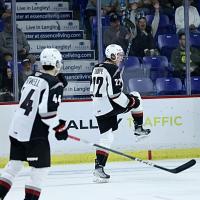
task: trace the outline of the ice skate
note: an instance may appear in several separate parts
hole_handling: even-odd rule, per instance
[[[134,134],[136,137],[136,142],[139,141],[144,138],[148,137],[151,131],[150,129],[145,129],[141,126],[136,126],[134,133]]]
[[[95,167],[95,169],[93,173],[94,177],[93,181],[99,183],[105,183],[109,182],[110,176],[111,175],[109,175],[104,172],[104,168],[101,166],[97,166],[99,167]]]

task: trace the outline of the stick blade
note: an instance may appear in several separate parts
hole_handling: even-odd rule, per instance
[[[176,174],[181,172],[195,165],[196,164],[196,160],[194,159],[191,160],[178,167],[174,169],[172,169],[172,173],[175,173]]]
[[[178,173],[183,171],[195,165],[196,164],[196,160],[194,159],[191,160],[178,167],[174,169],[171,169],[170,172],[175,174],[179,174]]]
[[[193,159],[189,161],[176,168],[172,169],[170,169],[156,165],[154,165],[154,167],[167,171],[171,173],[176,174],[181,172],[195,165],[196,164],[196,160],[194,159]]]

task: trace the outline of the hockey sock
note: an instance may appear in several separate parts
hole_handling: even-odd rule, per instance
[[[6,179],[1,177],[0,180],[0,199],[4,199],[4,198],[9,191],[12,185],[11,181],[10,181]]]
[[[42,168],[38,168],[32,167],[31,172],[30,179],[28,183],[26,184],[25,191],[25,199],[23,200],[38,200],[40,195],[42,186],[48,174],[49,168],[49,167]]]
[[[108,157],[109,154],[107,152],[100,150],[96,150],[96,157],[95,164],[95,168],[99,168],[97,167],[102,166],[104,167],[106,164]]]
[[[31,186],[26,185],[25,188],[25,199],[23,200],[38,200],[41,192],[41,189]]]
[[[23,163],[22,161],[10,160],[5,167],[1,175],[0,180],[0,199],[4,199],[4,198],[10,189],[12,185],[12,183],[15,177],[22,168],[23,167]]]
[[[135,128],[137,128],[137,126],[142,126],[143,122],[143,112],[139,113],[132,113],[132,116],[134,120]]]

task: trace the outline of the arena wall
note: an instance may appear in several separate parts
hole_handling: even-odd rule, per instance
[[[130,114],[120,115],[119,118],[119,129],[116,134],[113,148],[123,151],[157,150],[164,149],[181,149],[196,148],[200,147],[200,122],[199,124],[200,116],[200,97],[186,98],[166,98],[144,99],[144,120],[146,128],[150,128],[152,132],[150,136],[142,141],[136,142],[135,138],[133,134],[134,129]],[[92,111],[92,105],[91,101],[78,101],[74,102],[63,102],[59,110],[60,117],[67,121],[70,134],[87,139],[95,143],[98,141],[99,133],[96,121]],[[52,131],[49,136],[52,149],[52,155],[93,153],[95,149],[82,143],[69,140],[65,141],[56,141],[56,140]],[[11,119],[17,106],[16,104],[9,105],[0,105],[0,117],[1,121],[0,132],[1,136],[0,143],[0,157],[7,157],[9,153],[9,142],[7,133]]]

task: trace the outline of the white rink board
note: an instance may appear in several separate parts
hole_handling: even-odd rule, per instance
[[[162,149],[185,148],[200,147],[200,125],[199,121],[200,117],[200,98],[172,98],[168,99],[148,99],[144,100],[144,121],[146,125],[145,128],[151,128],[152,132],[150,136],[144,140],[136,143],[133,134],[133,125],[131,122],[131,118],[129,114],[124,115],[122,120],[119,125],[119,128],[116,134],[114,143],[113,144],[113,148],[124,150],[135,150]],[[88,102],[68,102],[62,103],[59,111],[61,118],[65,119],[69,123],[68,126],[70,128],[69,133],[82,137],[96,143],[99,136],[96,120],[92,112],[92,104],[89,100]],[[17,105],[0,105],[0,116],[1,122],[0,131],[1,135],[0,146],[1,147],[0,156],[8,155],[9,147],[8,137],[7,133],[10,121]],[[85,144],[75,142],[69,140],[60,142],[55,139],[53,133],[50,133],[50,138],[53,154],[64,153],[76,153],[93,152],[93,148]]]
[[[69,3],[67,2],[59,1],[51,2],[46,1],[42,2],[17,2],[16,5],[16,13],[24,13],[31,12],[29,13],[38,12],[42,12],[59,11],[65,11],[69,10]],[[11,4],[10,3],[6,3],[6,5],[9,7],[7,8],[11,8]]]
[[[31,21],[31,23],[28,21],[17,21],[17,27],[21,29],[24,32],[37,32],[52,31],[56,31],[61,30],[59,31],[70,30],[79,30],[79,21],[77,20],[47,20],[49,21],[43,20],[39,20],[41,21]]]
[[[28,41],[30,46],[30,52],[35,53],[39,53],[45,48],[56,48],[60,51],[63,52],[68,51],[85,50],[90,50],[91,48],[91,44],[90,40],[86,40],[80,39],[82,40],[41,40],[32,40]]]

